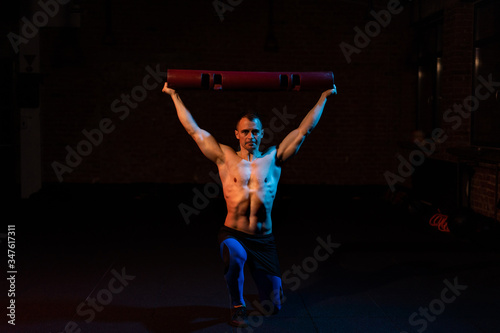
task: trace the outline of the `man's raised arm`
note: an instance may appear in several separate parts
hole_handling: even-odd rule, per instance
[[[224,155],[221,147],[212,135],[199,127],[189,111],[185,106],[177,92],[174,89],[168,88],[168,83],[165,83],[162,91],[171,96],[175,106],[179,120],[190,136],[193,138],[204,155],[212,161],[216,163],[222,162]]]
[[[334,88],[323,92],[318,101],[301,122],[298,128],[289,133],[277,147],[277,157],[280,162],[283,162],[297,153],[302,143],[315,127],[320,119],[328,97],[338,93],[334,84]]]

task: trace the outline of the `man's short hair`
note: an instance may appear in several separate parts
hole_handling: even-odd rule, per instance
[[[243,112],[242,112],[238,115],[237,120],[235,124],[235,129],[237,129],[237,127],[241,119],[246,118],[250,120],[251,121],[255,121],[253,120],[257,119],[260,121],[261,125],[263,124],[262,117],[258,112],[252,111],[245,111]]]

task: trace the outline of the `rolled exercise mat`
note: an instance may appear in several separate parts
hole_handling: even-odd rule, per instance
[[[334,77],[333,72],[261,72],[239,71],[221,71],[168,69],[166,80],[170,88],[177,89],[196,89],[219,90],[280,90],[289,91],[322,90],[333,89],[334,83]]]

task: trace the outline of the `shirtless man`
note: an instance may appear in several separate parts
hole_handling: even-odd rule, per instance
[[[308,113],[297,128],[290,132],[278,146],[273,146],[262,152],[258,149],[264,133],[261,121],[256,114],[248,113],[239,119],[234,133],[239,142],[240,150],[236,151],[230,147],[220,143],[209,133],[199,127],[175,90],[168,87],[166,82],[162,91],[171,96],[181,123],[206,157],[217,165],[227,206],[227,214],[224,224],[218,235],[221,255],[225,265],[225,276],[232,304],[232,316],[230,324],[239,327],[248,326],[246,307],[243,297],[244,265],[248,264],[259,291],[260,301],[271,305],[273,314],[281,309],[282,297],[281,274],[272,228],[271,212],[283,163],[297,153],[301,145],[317,124],[321,116],[328,97],[337,92],[335,87],[322,93],[317,103]]]

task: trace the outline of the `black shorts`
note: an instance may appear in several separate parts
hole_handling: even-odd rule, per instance
[[[228,238],[234,238],[241,244],[246,251],[247,255],[247,260],[246,262],[252,270],[259,269],[264,271],[269,274],[279,277],[281,277],[281,273],[275,241],[274,234],[260,235],[252,235],[230,228],[226,226],[222,226],[218,234],[219,247],[223,241]]]

